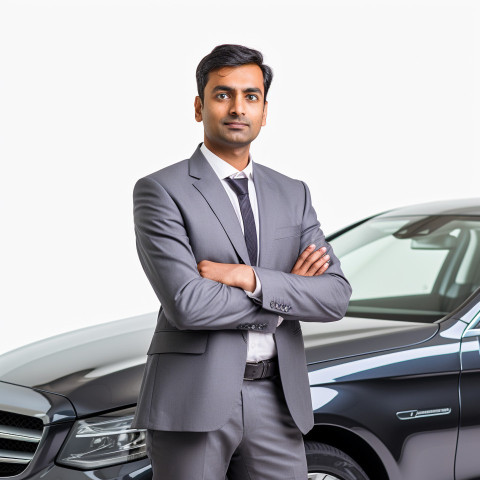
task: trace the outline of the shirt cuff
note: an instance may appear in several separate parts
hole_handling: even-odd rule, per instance
[[[244,291],[248,297],[260,300],[262,292],[261,283],[255,271],[253,269],[256,280],[256,286],[254,291],[252,292],[245,290]]]
[[[280,324],[281,324],[284,319],[282,318],[284,317],[278,316],[277,328]]]

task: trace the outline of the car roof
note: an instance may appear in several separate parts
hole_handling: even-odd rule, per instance
[[[445,200],[405,206],[392,209],[381,214],[382,217],[408,215],[455,215],[480,216],[480,198],[472,198]]]

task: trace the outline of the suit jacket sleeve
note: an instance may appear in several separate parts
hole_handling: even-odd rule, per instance
[[[250,300],[240,288],[233,287],[201,277],[197,268],[197,263],[191,247],[180,210],[163,186],[152,178],[144,177],[136,183],[133,194],[134,206],[134,220],[137,250],[142,266],[170,322],[179,329],[209,329],[213,330],[228,329],[240,329],[271,333],[275,331],[278,317]]]
[[[352,290],[340,267],[340,261],[335,255],[331,246],[325,239],[311,201],[310,193],[306,184],[302,181],[305,191],[305,203],[302,221],[301,245],[299,254],[309,245],[314,243],[317,249],[325,246],[327,249],[326,254],[330,255],[330,266],[323,275],[309,277],[272,270],[257,266],[253,267],[261,282],[262,288],[262,296],[261,303],[264,309],[279,313],[286,320],[290,319],[325,322],[339,320],[345,316]]]

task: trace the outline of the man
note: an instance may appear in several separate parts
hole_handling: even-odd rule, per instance
[[[311,202],[309,190],[305,183],[285,176],[252,160],[249,154],[250,145],[266,122],[268,104],[266,98],[273,74],[259,52],[239,45],[219,45],[197,67],[198,95],[195,99],[195,119],[204,125],[204,141],[189,159],[173,164],[139,180],[134,188],[134,215],[138,254],[147,276],[161,303],[157,326],[148,353],[148,358],[133,427],[147,429],[147,446],[155,480],[224,480],[227,474],[229,480],[307,480],[307,469],[302,436],[313,427],[313,416],[300,321],[328,322],[342,318],[348,305],[351,289],[330,246],[325,240]]]

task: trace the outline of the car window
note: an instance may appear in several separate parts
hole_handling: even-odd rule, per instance
[[[442,317],[455,308],[480,286],[480,274],[478,266],[480,262],[480,219],[472,217],[436,216],[412,216],[408,217],[380,217],[372,219],[342,234],[330,242],[341,263],[341,267],[352,286],[353,291],[347,315],[415,321],[432,322]]]

